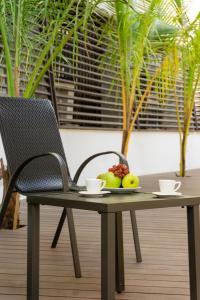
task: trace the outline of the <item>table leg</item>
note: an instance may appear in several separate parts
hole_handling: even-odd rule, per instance
[[[123,229],[122,216],[122,212],[118,212],[115,214],[116,220],[115,219],[116,225],[116,291],[119,293],[123,292],[125,288],[124,269],[124,257],[123,238]]]
[[[195,205],[197,206],[188,206],[187,209],[187,214],[188,236],[188,241],[189,261],[189,265],[190,285],[190,299],[193,300],[200,300],[200,238],[199,217],[199,206]]]
[[[114,300],[115,298],[115,213],[101,213],[101,300]]]
[[[28,229],[27,260],[27,300],[39,300],[39,217],[40,207],[38,204],[34,204],[28,203]]]

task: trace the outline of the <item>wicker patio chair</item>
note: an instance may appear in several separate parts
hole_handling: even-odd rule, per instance
[[[17,191],[22,194],[26,195],[40,192],[45,193],[54,191],[62,193],[71,189],[74,190],[79,189],[77,183],[80,175],[85,166],[93,159],[101,155],[114,154],[118,156],[120,161],[128,165],[124,156],[117,152],[113,151],[98,153],[88,158],[78,169],[73,180],[71,178],[61,139],[55,114],[51,102],[47,100],[31,99],[0,97],[0,130],[7,160],[8,168],[10,175],[10,180],[9,187],[3,201],[3,204],[0,213],[0,227],[1,227],[9,201],[12,192]],[[81,277],[81,273],[78,250],[72,210],[71,208],[64,208],[52,243],[52,248],[56,247],[64,222],[67,216],[74,267],[76,277]],[[131,216],[137,261],[141,262],[141,254],[136,220],[135,211],[131,211]]]

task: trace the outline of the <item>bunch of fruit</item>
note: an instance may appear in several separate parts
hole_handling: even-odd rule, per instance
[[[106,186],[104,187],[111,188],[121,188],[119,187],[126,188],[137,188],[139,185],[139,178],[135,175],[132,173],[130,173],[128,167],[124,164],[116,164],[118,165],[113,165],[112,167],[108,169],[108,172],[101,174],[96,178],[98,178],[106,181]]]
[[[109,167],[108,171],[114,173],[114,175],[119,177],[122,178],[129,173],[129,169],[128,169],[127,165],[123,164],[119,164],[117,165],[113,165],[110,169]]]

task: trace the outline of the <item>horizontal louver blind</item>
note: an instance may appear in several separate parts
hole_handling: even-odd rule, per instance
[[[78,55],[74,64],[73,61],[73,39],[67,44],[63,52],[63,56],[66,58],[67,62],[63,59],[58,60],[56,67],[57,72],[56,83],[56,93],[60,125],[63,127],[72,127],[117,128],[121,128],[122,122],[122,108],[121,103],[116,96],[116,90],[118,90],[120,86],[120,82],[116,82],[116,86],[111,89],[111,84],[116,76],[117,72],[111,71],[108,62],[101,66],[99,58],[104,52],[106,45],[102,43],[99,45],[95,34],[92,30],[88,30],[86,44],[85,42],[83,33],[79,32]]]
[[[121,86],[117,64],[114,70],[106,59],[103,63],[99,58],[104,52],[106,45],[109,41],[105,39],[99,43],[95,32],[90,28],[87,33],[87,41],[85,41],[83,32],[79,32],[78,53],[77,57],[73,50],[74,42],[73,38],[68,42],[63,51],[62,56],[58,58],[54,67],[55,91],[60,128],[83,128],[106,129],[122,129],[122,123]],[[152,88],[149,96],[143,107],[136,124],[136,129],[160,129],[164,130],[168,129],[177,130],[176,105],[173,88],[169,87],[164,96],[159,93],[155,84]],[[50,87],[49,72],[44,77],[37,90],[35,97],[52,99],[52,95]],[[195,107],[191,124],[191,129],[200,129],[200,91],[198,91],[195,103]],[[7,87],[5,63],[1,57],[0,66],[0,95],[7,95]],[[177,100],[179,104],[179,108],[183,110],[183,86],[180,79],[177,83]],[[140,89],[144,91],[148,83],[144,73],[141,74]],[[21,95],[26,84],[26,77],[24,73],[21,88]],[[149,65],[150,70],[155,71],[156,64],[152,62]],[[0,54],[2,50],[2,45],[0,42]]]
[[[63,58],[57,59],[55,86],[59,119],[60,126],[64,128],[87,128],[118,129],[122,128],[121,84],[118,71],[119,67],[117,64],[114,70],[108,60],[100,61],[99,57],[103,55],[106,44],[106,40],[100,44],[97,39],[96,35],[92,30],[88,30],[87,35],[87,41],[84,40],[84,36],[81,32],[79,33],[78,52],[76,59],[76,63],[73,63],[74,56],[73,47],[73,39],[70,40],[63,51]],[[173,87],[167,89],[164,96],[153,86],[150,94],[147,100],[144,104],[136,125],[136,129],[177,129],[176,101],[178,101],[180,116],[182,119],[183,103],[183,87],[181,80],[177,80],[177,99],[175,102]],[[145,77],[145,72],[141,74],[140,88],[143,92],[147,86],[148,81]],[[153,76],[156,67],[156,63],[152,62],[148,65]],[[191,123],[191,129],[196,128],[195,113]]]

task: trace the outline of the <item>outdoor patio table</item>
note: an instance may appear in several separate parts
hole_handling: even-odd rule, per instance
[[[156,208],[179,207],[183,206],[187,207],[188,240],[189,260],[190,290],[190,300],[200,300],[200,241],[199,212],[200,196],[185,196],[179,197],[157,198],[149,193],[138,193],[123,195],[111,194],[105,197],[99,198],[89,198],[83,197],[74,192],[55,193],[36,194],[31,194],[27,197],[28,207],[28,231],[27,282],[27,300],[39,300],[39,211],[40,205],[49,205],[96,211],[101,214],[101,300],[115,300],[115,290],[121,293],[124,289],[123,240],[121,237],[122,229],[122,223],[116,222],[116,218],[122,218],[122,211],[152,209]],[[118,228],[115,227],[118,223]]]

